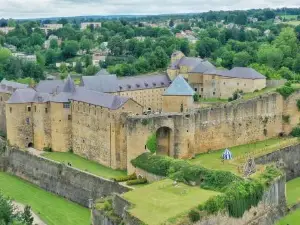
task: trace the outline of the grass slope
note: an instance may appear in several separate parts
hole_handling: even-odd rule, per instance
[[[300,218],[300,209],[297,210],[289,214],[280,220],[276,225],[296,225],[300,224],[299,222]]]
[[[195,159],[189,160],[193,164],[200,165],[207,168],[219,170],[223,170],[230,171],[237,174],[237,166],[241,163],[247,158],[246,155],[249,154],[252,156],[257,156],[277,150],[281,148],[298,142],[297,138],[275,138],[253,143],[233,147],[229,148],[233,155],[233,160],[225,160],[223,164],[221,157],[223,153],[224,149],[217,150],[210,153],[206,153],[197,155]]]
[[[52,153],[44,153],[42,156],[46,158],[51,159],[55,161],[67,164],[69,162],[74,167],[81,170],[86,171],[95,175],[107,178],[114,178],[121,177],[126,175],[126,172],[121,170],[115,170],[104,166],[95,162],[88,160],[77,155],[72,153],[50,152]]]
[[[292,205],[300,201],[300,177],[295,179],[294,179],[288,182],[287,181],[286,187],[287,203],[288,205]]]
[[[6,196],[10,197],[14,200],[23,204],[27,204],[31,206],[33,211],[44,221],[49,225],[90,225],[90,213],[88,209],[83,207],[79,205],[66,200],[51,193],[47,192],[36,186],[18,178],[2,172],[0,172],[0,192]]]
[[[130,213],[143,221],[147,224],[155,225],[160,224],[166,221],[171,218],[176,216],[197,206],[201,203],[206,201],[212,196],[216,195],[219,193],[211,191],[202,189],[198,187],[194,187],[188,186],[182,183],[178,183],[177,186],[172,185],[174,181],[169,179],[165,179],[134,190],[126,193],[122,196],[136,206],[130,209]]]

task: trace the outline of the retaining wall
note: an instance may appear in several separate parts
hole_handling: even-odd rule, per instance
[[[265,155],[257,158],[255,160],[256,164],[268,164],[273,162],[277,162],[285,171],[286,173],[286,177],[287,181],[288,181],[295,178],[300,177],[300,144],[292,146],[290,146],[271,153]]]
[[[89,207],[90,199],[96,200],[95,199],[112,195],[112,193],[124,193],[131,189],[127,187],[123,186],[116,182],[90,174],[85,172],[48,159],[30,154],[19,150],[15,148],[10,148],[5,152],[6,160],[6,172],[24,179],[44,189],[45,190],[66,198],[83,206]],[[0,165],[1,167],[1,160]]]

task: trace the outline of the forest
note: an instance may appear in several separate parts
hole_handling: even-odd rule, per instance
[[[59,73],[63,79],[68,73],[94,75],[101,67],[119,76],[128,76],[156,72],[165,71],[170,62],[170,56],[176,50],[181,50],[186,56],[206,58],[219,68],[231,68],[237,66],[251,67],[259,71],[269,79],[277,79],[300,80],[300,25],[292,25],[287,21],[297,22],[300,18],[300,9],[288,9],[284,8],[275,10],[267,9],[262,9],[243,11],[228,11],[210,12],[195,14],[188,14],[136,17],[116,19],[95,19],[91,18],[87,21],[96,20],[102,22],[102,26],[97,28],[90,26],[84,30],[80,30],[80,24],[85,18],[63,18],[55,21],[51,20],[26,20],[0,19],[0,27],[14,27],[14,29],[6,34],[0,32],[0,46],[15,46],[18,52],[36,55],[37,63],[25,61],[13,56],[11,50],[4,47],[0,47],[0,78],[17,79],[29,77],[37,80],[44,79],[46,73]],[[94,66],[92,62],[92,55],[95,49],[102,51],[107,50],[106,60]],[[58,23],[63,24],[62,28],[45,33],[41,28],[46,23]],[[197,41],[191,42],[186,38],[179,38],[175,35],[187,31],[191,31]],[[50,48],[44,48],[44,43],[52,35],[56,36],[62,41],[50,40]],[[66,62],[75,62],[76,66],[66,66]],[[55,65],[58,62],[63,62],[58,69]],[[280,19],[280,23],[276,23],[275,19]]]

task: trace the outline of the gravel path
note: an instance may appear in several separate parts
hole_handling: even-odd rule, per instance
[[[31,210],[32,215],[34,219],[34,220],[33,224],[36,225],[48,225],[40,219],[39,216],[38,216],[32,211]],[[16,208],[16,210],[23,212],[25,207],[26,206],[22,204],[14,201],[13,200],[13,204]]]

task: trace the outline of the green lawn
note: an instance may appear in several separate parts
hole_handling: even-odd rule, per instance
[[[2,172],[0,172],[0,192],[6,196],[10,197],[14,200],[23,204],[27,204],[31,206],[33,211],[44,221],[49,225],[90,225],[90,213],[88,209],[83,207],[79,205],[66,200],[51,193],[47,192],[36,186],[18,178]]]
[[[114,178],[121,177],[126,175],[126,172],[121,170],[115,170],[104,166],[95,162],[91,161],[72,153],[51,152],[50,153],[46,153],[42,154],[42,156],[55,161],[67,164],[69,162],[72,166],[81,170],[86,171],[95,175],[107,178]]]
[[[278,225],[298,225],[300,220],[300,209],[297,210],[289,214],[285,217],[281,219],[278,223],[275,224]]]
[[[201,154],[197,155],[195,159],[190,160],[191,164],[196,164],[212,169],[225,170],[230,171],[237,174],[238,173],[237,166],[244,162],[247,157],[247,155],[256,156],[256,157],[279,149],[283,147],[298,143],[299,142],[297,138],[275,138],[253,143],[237,146],[229,148],[233,155],[233,160],[225,160],[223,164],[221,157],[223,153],[224,149],[222,149],[208,153]]]
[[[300,177],[295,179],[294,179],[288,182],[287,181],[286,187],[287,203],[288,205],[292,205],[300,201]]]
[[[155,225],[160,224],[187,211],[192,208],[195,207],[209,199],[210,197],[219,194],[216,192],[211,191],[200,189],[202,188],[188,186],[182,183],[178,183],[177,186],[172,185],[174,181],[169,179],[165,179],[134,190],[126,193],[123,196],[129,201],[135,205],[130,211],[133,215],[140,219],[147,224]]]
[[[228,102],[228,99],[213,98],[200,98],[199,102],[202,103],[200,102],[211,103],[215,103],[224,102]]]
[[[285,22],[283,23],[288,24],[293,26],[297,26],[300,25],[300,21],[294,20],[296,21],[291,21]]]
[[[243,95],[243,99],[247,100],[250,99],[257,97],[260,95],[271,92],[275,92],[278,87],[270,87],[268,88],[269,87],[262,89],[256,92],[246,93]]]

